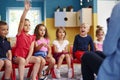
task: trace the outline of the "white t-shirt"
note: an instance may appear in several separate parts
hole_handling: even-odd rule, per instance
[[[58,50],[58,52],[62,52],[69,43],[69,41],[68,40],[64,40],[62,44],[60,44],[58,40],[54,40],[53,43],[57,48]]]

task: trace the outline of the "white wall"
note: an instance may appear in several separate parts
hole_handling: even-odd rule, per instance
[[[104,30],[106,34],[107,28],[106,20],[109,16],[110,17],[112,9],[114,6],[118,1],[114,0],[98,0],[98,4],[97,9],[98,7],[97,11],[98,9],[98,25],[100,25],[104,27]]]

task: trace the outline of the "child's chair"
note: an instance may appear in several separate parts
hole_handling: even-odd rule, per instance
[[[72,74],[72,79],[74,76],[74,72],[73,61],[71,57],[71,62]],[[52,74],[52,78],[56,78],[54,71],[54,67],[51,71],[52,71],[51,74]],[[54,54],[54,50],[53,46],[51,46],[52,52],[52,54]],[[66,60],[65,62],[64,60],[62,64],[67,64]],[[71,51],[70,54],[71,56]]]
[[[13,76],[12,80],[16,80],[16,74],[15,69],[18,68],[18,64],[15,64],[13,61],[12,65],[13,71]],[[34,64],[29,63],[29,64],[25,66],[25,68],[29,68],[30,70],[28,73],[27,78],[29,78]],[[14,46],[12,49],[12,53],[14,53]],[[36,79],[37,80],[38,80],[37,76]]]
[[[79,63],[81,63],[80,60],[79,60],[75,58],[73,58],[73,63],[81,64]],[[73,45],[70,45],[70,52],[73,57]]]

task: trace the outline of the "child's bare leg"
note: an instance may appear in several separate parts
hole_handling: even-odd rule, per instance
[[[17,57],[15,60],[15,61],[18,65],[18,69],[20,80],[24,80],[24,71],[25,63],[25,59],[21,57]]]
[[[29,61],[30,63],[34,63],[34,64],[31,76],[32,76],[32,80],[36,80],[36,77],[39,70],[41,59],[39,57],[31,56],[30,60]]]
[[[57,69],[59,69],[65,57],[65,55],[63,53],[59,58],[58,62]]]
[[[68,69],[71,68],[71,61],[70,56],[71,55],[67,54],[64,56],[66,57],[66,61],[68,66]]]
[[[12,68],[12,64],[10,60],[6,59],[5,62],[5,79],[10,79],[11,77]]]
[[[49,70],[50,70],[54,67],[55,63],[55,59],[52,57],[51,56],[49,60],[46,61],[49,63],[47,68],[46,71],[49,72]]]
[[[41,60],[39,71],[39,78],[41,78],[42,74],[41,74],[43,69],[45,66],[46,62],[44,58],[40,56],[38,56],[42,59]]]
[[[0,60],[0,71],[4,65],[4,61],[2,60]]]

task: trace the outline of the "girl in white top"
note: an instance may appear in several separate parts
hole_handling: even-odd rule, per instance
[[[55,68],[54,70],[56,77],[57,78],[61,78],[60,74],[60,70],[59,69],[64,59],[66,60],[68,67],[68,78],[72,78],[72,74],[71,63],[71,59],[68,51],[68,47],[69,41],[65,39],[66,35],[66,32],[64,28],[63,27],[59,27],[56,31],[56,38],[53,42],[54,55],[53,53],[53,55],[56,60],[57,64],[56,70]]]

